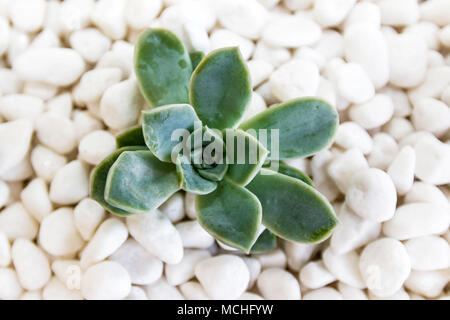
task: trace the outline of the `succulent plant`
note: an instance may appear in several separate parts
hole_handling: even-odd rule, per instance
[[[195,202],[198,222],[220,242],[245,252],[263,252],[276,247],[276,236],[293,242],[314,243],[324,240],[337,224],[337,218],[327,199],[317,191],[307,175],[279,160],[310,156],[330,144],[338,124],[338,115],[330,105],[316,98],[300,98],[274,106],[242,123],[244,113],[251,98],[252,89],[248,70],[237,48],[226,48],[213,51],[206,56],[200,52],[188,53],[182,42],[170,31],[150,28],[139,37],[135,52],[135,71],[142,94],[151,108],[142,112],[141,126],[132,128],[117,136],[117,150],[96,167],[91,180],[91,196],[110,212],[120,216],[135,214],[150,214],[179,189],[196,195]]]

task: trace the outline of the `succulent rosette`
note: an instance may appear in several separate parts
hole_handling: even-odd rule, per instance
[[[200,52],[188,53],[182,42],[170,31],[150,28],[141,35],[136,46],[135,59],[135,70],[141,91],[151,109],[142,112],[141,126],[132,128],[116,137],[118,149],[97,166],[93,174],[91,184],[91,196],[110,212],[120,216],[135,214],[150,214],[176,192],[182,190],[196,195],[195,203],[198,222],[220,242],[245,252],[263,252],[276,247],[276,237],[300,243],[316,243],[328,237],[337,223],[337,218],[327,199],[315,189],[312,181],[306,174],[284,163],[281,159],[307,157],[330,145],[338,125],[338,115],[330,105],[316,98],[300,98],[274,106],[246,121],[242,121],[253,92],[248,70],[237,48],[225,48],[214,51],[205,56]]]

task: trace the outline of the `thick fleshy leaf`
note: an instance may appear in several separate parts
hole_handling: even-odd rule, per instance
[[[204,52],[200,51],[196,51],[194,52],[189,53],[191,61],[192,65],[194,71],[197,66],[198,66],[201,61],[205,56]]]
[[[259,236],[257,240],[250,250],[250,253],[262,253],[270,251],[276,248],[277,244],[277,240],[275,235],[267,229],[266,228]]]
[[[131,128],[120,134],[116,137],[116,140],[117,148],[127,147],[128,146],[146,146],[142,130],[142,126],[136,126],[132,128]]]
[[[268,156],[272,159],[277,160],[276,147],[275,142],[276,132],[272,132],[272,129],[278,130],[278,159],[302,157],[308,156],[317,152],[324,148],[331,143],[337,128],[339,119],[336,110],[326,102],[315,98],[302,98],[290,101],[271,108],[261,113],[241,124],[240,128],[244,130],[255,129],[259,139],[272,153]],[[264,140],[259,132],[260,129],[267,129],[267,142],[262,140]]]
[[[135,71],[141,91],[150,106],[154,107],[171,104],[184,103],[189,103],[189,81],[193,70],[189,55],[181,41],[171,32],[167,30],[157,29],[149,29],[141,34],[136,45],[135,52]]]
[[[213,192],[206,195],[197,196],[195,202],[198,221],[205,229],[221,242],[245,252],[249,251],[257,239],[262,212],[261,205],[255,195],[246,189],[225,178],[224,180],[218,183],[217,189]]]
[[[177,160],[176,167],[178,178],[179,187],[184,190],[191,193],[201,195],[207,194],[214,191],[217,187],[217,182],[206,179],[199,175],[199,174],[187,158],[183,157],[180,155]]]
[[[241,130],[237,129],[226,129],[225,132],[227,162],[229,166],[227,176],[236,183],[243,186],[247,185],[259,171],[263,165],[268,155],[268,151],[256,138]]]
[[[228,169],[228,165],[225,163],[221,163],[223,164],[218,164],[214,167],[206,169],[198,169],[198,173],[203,177],[208,180],[215,181],[221,181],[224,177]]]
[[[246,65],[239,52],[237,47],[215,50],[203,59],[193,73],[190,84],[190,100],[200,119],[211,128],[222,129],[234,127],[241,120],[251,96],[252,89],[249,74]]]
[[[301,171],[293,167],[286,164],[285,162],[272,160],[267,163],[265,163],[263,167],[288,176],[298,179],[313,187],[314,187],[314,184],[312,180],[308,175]]]
[[[194,127],[194,123],[199,120],[193,108],[187,104],[175,104],[160,107],[143,112],[142,119],[143,133],[146,144],[155,156],[162,161],[171,162],[171,154],[174,147],[181,142],[172,138],[172,134],[174,134],[175,130],[184,129],[188,135]]]
[[[315,243],[325,239],[331,232],[338,222],[333,209],[325,197],[316,190],[302,181],[282,174],[270,172],[272,170],[264,169],[246,187],[257,196],[261,203],[263,210],[263,225],[278,236],[287,240],[304,243]]]
[[[106,182],[105,193],[105,200],[111,205],[132,213],[145,213],[157,208],[179,189],[177,175],[175,165],[168,163],[162,162],[158,159],[149,151],[126,151],[121,154],[110,168]]]
[[[119,149],[107,157],[101,163],[97,165],[91,177],[90,196],[99,203],[107,210],[112,213],[121,216],[126,216],[132,214],[127,211],[117,208],[109,204],[104,198],[106,182],[109,170],[114,163],[121,154],[126,151],[146,150],[146,147],[126,147]]]

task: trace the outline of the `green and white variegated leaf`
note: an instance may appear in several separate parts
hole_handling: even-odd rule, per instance
[[[259,139],[267,148],[271,152],[269,157],[274,160],[309,156],[321,150],[330,144],[336,132],[339,120],[337,112],[334,108],[324,101],[314,98],[300,98],[272,107],[239,125],[242,130],[255,129]],[[266,130],[267,141],[263,141],[262,137],[258,131],[262,129]],[[277,149],[275,140],[279,144]]]
[[[211,234],[217,239],[225,244],[233,247],[248,253],[258,237],[258,233],[262,214],[261,205],[256,196],[246,189],[226,178],[219,183],[216,190],[206,195],[197,196],[195,202],[198,222]]]
[[[296,242],[305,243],[314,243],[319,242],[327,238],[338,223],[338,221],[333,209],[328,200],[315,189],[302,181],[298,179],[294,178],[263,168],[247,187],[251,192],[255,194],[261,203],[263,210],[263,223],[265,227],[278,236],[284,239]]]
[[[193,70],[190,57],[183,44],[173,33],[167,30],[157,29],[149,29],[140,35],[135,50],[135,71],[141,91],[143,95],[151,107],[156,107],[170,104],[189,103],[189,83],[191,76]]]
[[[264,169],[269,169],[282,174],[298,179],[313,187],[314,187],[314,184],[311,178],[306,174],[300,170],[293,167],[289,165],[282,161],[278,161],[272,160],[264,164]]]
[[[146,146],[145,141],[143,135],[142,126],[135,126],[119,134],[116,138],[116,140],[117,148],[121,148],[131,146]]]
[[[90,194],[91,198],[95,200],[100,204],[107,210],[112,213],[119,216],[126,216],[131,214],[129,211],[120,209],[110,204],[106,201],[104,196],[106,184],[108,173],[111,167],[117,159],[122,153],[127,151],[146,150],[146,147],[133,146],[131,147],[125,147],[117,150],[106,158],[99,164],[96,167],[91,177]]]
[[[259,236],[257,240],[250,250],[250,253],[256,254],[258,253],[262,253],[270,251],[276,248],[277,244],[277,240],[275,235],[269,230],[265,229]]]
[[[235,127],[241,119],[250,100],[252,91],[251,83],[248,71],[245,63],[237,47],[215,50],[205,57],[197,67],[192,75],[190,86],[190,101],[202,122],[211,128],[222,130],[222,129]]]
[[[146,145],[155,156],[162,161],[169,162],[173,162],[172,155],[173,150],[180,142],[179,138],[183,138],[183,131],[188,138],[190,131],[194,129],[194,124],[199,121],[199,120],[193,108],[187,104],[174,104],[160,107],[143,112],[142,119],[143,134]]]
[[[176,164],[176,171],[177,169],[179,187],[184,190],[191,193],[200,195],[207,194],[213,191],[217,188],[217,182],[206,179],[201,176],[188,158],[181,155],[179,155]]]
[[[268,155],[268,150],[253,136],[239,129],[226,129],[225,132],[227,161],[229,167],[227,176],[236,183],[243,186],[247,185],[259,171],[263,165]]]
[[[108,204],[131,213],[145,213],[157,208],[169,198],[173,194],[179,190],[178,181],[175,165],[170,163],[162,162],[149,151],[126,151],[121,154],[110,168],[106,181],[105,192],[105,199]]]

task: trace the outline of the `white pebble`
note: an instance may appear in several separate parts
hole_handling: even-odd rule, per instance
[[[28,183],[27,187],[23,189],[20,196],[23,204],[27,211],[39,222],[40,222],[53,211],[53,206],[49,198],[48,189],[46,184],[44,180],[40,178],[36,178]]]
[[[72,290],[74,289],[79,290],[81,286],[81,282],[82,272],[79,260],[54,260],[51,266],[52,270],[54,274],[68,289]]]
[[[43,300],[82,300],[81,292],[78,290],[72,290],[67,288],[66,285],[59,280],[55,277],[53,277],[42,290],[42,296]]]
[[[426,236],[408,240],[405,245],[411,260],[411,267],[415,270],[428,271],[440,269],[446,269],[450,267],[450,247],[448,243],[445,239],[435,236]]]
[[[249,271],[244,261],[239,257],[231,255],[219,255],[202,261],[195,266],[195,275],[202,285],[208,295],[209,296],[214,299],[237,299],[246,289],[249,282]]]
[[[79,232],[83,239],[87,241],[92,237],[95,231],[103,219],[105,215],[105,211],[102,206],[95,201],[89,198],[87,198],[80,201],[77,205],[74,210],[74,214],[75,224]]]
[[[328,287],[318,289],[309,291],[304,295],[303,300],[343,300],[342,296],[336,289]]]
[[[82,268],[84,268],[101,261],[105,259],[115,252],[128,238],[128,231],[124,223],[120,220],[116,218],[109,218],[101,224],[92,238],[80,254],[80,264]]]
[[[342,295],[344,300],[368,300],[368,299],[364,291],[358,288],[355,288],[348,285],[342,282],[338,282],[338,289],[341,294]]]
[[[210,38],[211,46],[211,50],[215,50],[220,48],[236,46],[238,47],[242,56],[247,61],[251,56],[253,52],[254,48],[253,42],[233,32],[226,29],[217,29],[211,34]]]
[[[163,263],[147,251],[137,242],[133,239],[129,239],[111,255],[110,260],[120,263],[129,273],[132,283],[138,285],[149,285],[161,278],[163,271]]]
[[[397,141],[400,140],[413,132],[414,132],[414,128],[410,121],[407,119],[399,117],[394,117],[387,123],[382,127],[382,131],[387,133],[397,140]],[[395,115],[395,110],[394,113]]]
[[[375,92],[374,87],[370,79],[364,70],[359,64],[353,63],[349,63],[343,65],[338,68],[336,76],[336,81],[335,85],[337,86],[338,93],[345,99],[351,102],[356,103],[362,103],[367,101],[372,98]]]
[[[76,138],[76,134],[74,125],[72,121],[61,115],[47,112],[43,114],[36,119],[36,129],[38,140],[48,147],[61,154],[66,154],[70,152],[75,148],[77,143]]]
[[[127,217],[127,224],[129,231],[133,238],[141,244],[148,251],[163,261],[169,264],[177,264],[182,260],[183,254],[183,247],[180,235],[168,218],[163,215],[160,211],[156,210],[146,214]]]
[[[167,216],[172,223],[178,222],[179,221],[183,219],[185,215],[184,210],[184,197],[182,193],[178,192],[173,195],[164,203],[158,208],[163,214]]]
[[[444,134],[450,127],[450,107],[443,102],[432,98],[422,98],[414,103],[412,118],[413,123],[416,130],[425,130],[430,132],[438,136]]]
[[[260,254],[256,256],[261,265],[262,268],[286,268],[287,263],[287,259],[286,255],[280,248],[273,250],[266,253]]]
[[[388,82],[390,69],[389,65],[388,50],[386,42],[382,34],[377,27],[369,25],[362,25],[358,24],[353,27],[348,28],[345,32],[344,36],[345,46],[345,55],[349,61],[357,63],[366,71],[367,75],[375,87],[376,88],[381,88]]]
[[[253,91],[251,98],[251,100],[243,116],[242,121],[245,121],[249,119],[266,110],[267,106],[265,101],[261,95],[257,92]]]
[[[317,245],[307,244],[303,244],[286,241],[284,241],[284,249],[286,253],[287,257],[287,261],[289,268],[295,271],[299,271],[302,266],[308,261],[317,249]]]
[[[322,261],[312,261],[305,265],[301,270],[299,276],[301,283],[307,287],[313,289],[317,289],[327,285],[330,283],[335,281],[336,279],[325,267]]]
[[[161,278],[156,282],[152,284],[145,287],[145,291],[149,300],[184,300],[184,298],[181,294],[176,287],[169,285],[165,279]]]
[[[195,199],[196,196],[195,195],[190,193],[186,193],[185,195],[185,199],[184,206],[186,214],[188,217],[188,218],[193,220],[196,219]]]
[[[392,99],[394,106],[394,116],[399,117],[405,117],[410,115],[412,109],[407,94],[402,90],[390,87],[383,87],[379,92],[387,95]]]
[[[282,269],[278,268],[270,268],[264,270],[259,276],[257,281],[257,285],[259,290],[265,299],[272,300],[300,300],[301,296],[300,286],[298,282],[293,275]]]
[[[114,129],[122,129],[130,126],[136,123],[140,114],[140,112],[144,102],[139,90],[136,80],[130,79],[111,86],[105,92],[101,100],[100,109],[101,115],[105,123],[110,127]]]
[[[356,1],[354,0],[319,0],[314,2],[313,15],[316,21],[324,28],[336,26],[340,24],[345,18]]]
[[[241,35],[250,39],[258,39],[261,33],[261,31],[267,22],[269,17],[266,9],[255,0],[226,0],[220,2],[217,12],[220,23],[225,27]]]
[[[170,285],[176,286],[188,281],[195,276],[195,268],[197,264],[206,259],[212,257],[208,250],[192,250],[187,249],[189,250],[185,250],[183,258],[178,264],[166,265],[165,268],[165,274],[167,281]]]
[[[391,178],[399,195],[403,195],[407,193],[412,186],[414,181],[414,176],[415,162],[416,156],[413,148],[409,146],[404,146],[400,151],[394,159],[388,168],[387,173]]]
[[[33,125],[31,121],[26,119],[21,119],[19,120],[12,121],[5,123],[0,123],[0,157],[2,160],[0,163],[0,175],[6,173],[24,159],[29,149],[33,133]],[[14,136],[14,140],[10,138]]]
[[[188,300],[208,300],[211,299],[207,296],[202,287],[198,282],[194,281],[189,281],[180,285],[179,288],[183,296]]]
[[[214,238],[207,232],[203,229],[199,223],[195,220],[196,221],[187,221],[178,223],[175,227],[179,233],[184,247],[187,248],[192,248],[205,249],[211,247],[214,243]]]
[[[74,204],[87,196],[89,187],[89,175],[87,166],[83,163],[81,161],[75,160],[62,167],[56,174],[50,186],[50,198],[53,202],[64,205]]]
[[[333,252],[331,248],[327,248],[322,252],[322,256],[323,262],[326,267],[333,276],[340,281],[350,286],[362,289],[366,287],[361,276],[360,271],[358,268],[359,256],[355,251],[351,251],[347,253],[339,255]]]
[[[11,262],[11,247],[8,239],[5,234],[4,234],[0,232],[0,267],[8,267]]]
[[[424,80],[427,68],[427,45],[423,39],[410,34],[402,34],[389,36],[387,38],[390,68],[390,82],[395,85],[404,88],[414,87],[418,85]]]
[[[64,116],[68,118],[70,118],[72,113],[73,105],[72,97],[70,93],[64,93],[62,94],[57,96],[49,100],[46,104],[46,108],[48,112],[53,112]]]
[[[72,48],[78,52],[87,62],[92,63],[99,61],[102,56],[107,52],[111,44],[111,40],[96,29],[91,28],[87,29],[79,30],[71,34],[69,41]]]
[[[448,229],[450,222],[450,217],[447,208],[436,204],[428,203],[412,203],[400,206],[396,211],[395,216],[391,220],[384,223],[383,228],[383,233],[389,236],[400,240],[404,240],[424,236],[436,234],[443,234]]]
[[[440,33],[439,34],[439,39],[443,46],[450,47],[450,25],[441,29]]]
[[[0,209],[4,207],[8,202],[10,197],[11,192],[8,184],[1,180],[0,181]]]
[[[243,257],[243,259],[247,266],[250,274],[250,278],[248,286],[248,289],[252,289],[255,284],[258,277],[261,272],[262,267],[261,264],[258,259],[249,257]]]
[[[55,256],[65,256],[73,254],[80,250],[84,244],[82,239],[76,229],[74,219],[73,210],[69,208],[60,208],[44,218],[40,226],[39,237],[39,243],[47,252]]]
[[[47,84],[58,86],[68,86],[74,83],[81,75],[85,68],[85,63],[80,55],[74,50],[66,48],[32,48],[23,53],[14,60],[13,69],[19,76],[22,80],[34,82],[43,82]]]
[[[3,55],[8,49],[11,33],[11,29],[9,23],[4,17],[0,17],[0,55]]]
[[[104,261],[90,267],[83,275],[81,286],[81,290],[83,297],[89,300],[121,300],[129,295],[131,288],[131,281],[128,272],[119,263],[111,261]]]
[[[388,238],[384,238],[375,241],[365,247],[361,254],[359,264],[359,268],[365,283],[371,292],[380,297],[384,297],[391,296],[400,289],[405,281],[408,277],[411,271],[411,263],[407,252],[403,244],[395,239]]]
[[[126,31],[125,12],[127,2],[123,0],[101,0],[96,2],[91,15],[91,19],[94,24],[103,31],[103,33],[114,40],[122,39],[126,35]]]
[[[189,52],[197,51],[201,51],[208,54],[211,50],[211,45],[208,33],[207,33],[206,29],[199,24],[193,21],[187,21],[183,26],[183,41],[186,47]],[[232,42],[230,46],[234,46],[237,45]],[[254,46],[251,42],[252,51]],[[241,53],[244,49],[241,46]],[[233,35],[238,36],[238,35],[233,33]],[[242,41],[243,38],[239,36]]]
[[[277,67],[288,61],[291,57],[291,54],[289,50],[285,48],[272,46],[268,45],[263,41],[259,41],[256,46],[254,52],[252,60],[263,60],[271,64],[272,66]]]
[[[32,166],[38,177],[43,179],[48,182],[52,180],[58,171],[60,169],[66,165],[67,161],[65,157],[60,155],[49,149],[41,145],[37,145],[33,150],[31,154],[31,160]]]
[[[432,0],[421,3],[420,7],[420,11],[421,19],[432,22],[440,26],[444,26],[450,24],[450,19],[449,15],[450,11],[450,3],[445,0]]]
[[[11,19],[14,26],[15,27],[23,31],[30,32],[34,32],[39,30],[42,26],[44,22],[45,17],[46,5],[46,1],[42,0],[16,0],[11,2],[9,9],[9,15]]]
[[[272,75],[270,79],[270,83],[272,87],[272,93],[281,101],[307,96],[313,96],[315,95],[319,85],[320,77],[318,68],[313,62],[302,59],[295,59],[284,64],[277,69]]]
[[[13,269],[9,268],[0,268],[0,283],[2,284],[0,287],[0,299],[5,300],[15,300],[19,298],[23,290],[20,284],[16,273]]]
[[[415,173],[416,177],[427,183],[438,185],[450,183],[450,145],[446,144],[431,136],[432,137],[425,137],[419,140],[415,145],[416,161]]]
[[[42,99],[30,95],[22,94],[14,94],[5,96],[0,99],[0,114],[6,119],[10,121],[25,118],[32,120],[36,119],[38,115],[42,113],[44,109],[44,104]]]
[[[450,83],[450,66],[438,66],[428,69],[427,71],[425,79],[419,86],[409,91],[408,95],[411,101],[414,103],[420,99],[428,97],[435,98],[440,97],[442,93]],[[448,115],[445,116],[448,117]]]
[[[85,73],[81,78],[80,82],[75,88],[73,93],[75,101],[80,104],[86,104],[92,102],[96,102],[100,100],[103,94],[107,89],[113,85],[119,83],[122,77],[122,73],[121,69],[117,68],[110,68],[106,67],[104,68],[99,68],[91,70]]]
[[[362,153],[359,149],[354,148],[348,150],[334,158],[332,162],[328,165],[327,170],[328,174],[334,181],[338,187],[342,192],[346,192],[349,187],[351,178],[354,173],[360,170],[369,168],[367,162]]]
[[[123,77],[126,78],[133,74],[133,62],[134,50],[134,46],[127,42],[119,40],[114,43],[111,50],[105,53],[97,64],[97,68],[118,68],[122,70]]]
[[[147,296],[145,292],[142,288],[136,286],[132,286],[129,295],[127,296],[125,300],[148,300]]]
[[[21,285],[24,289],[31,290],[41,289],[50,279],[51,273],[49,262],[45,254],[42,250],[29,240],[23,239],[17,239],[12,246],[12,260]]]
[[[317,42],[320,38],[322,32],[320,26],[311,19],[305,16],[297,15],[282,15],[278,16],[274,16],[271,20],[265,27],[262,34],[262,39],[268,44],[277,47],[297,48],[306,45],[311,45]]]
[[[250,76],[252,83],[253,88],[257,87],[260,84],[269,78],[274,69],[270,62],[260,59],[251,59],[253,60],[249,61],[247,65],[249,70]]]
[[[367,131],[354,122],[346,122],[341,124],[338,128],[334,142],[345,149],[358,148],[364,154],[369,154],[372,149],[373,143],[371,138]]]
[[[332,234],[330,242],[330,246],[335,253],[340,254],[344,254],[355,249],[357,249],[366,244],[378,238],[381,230],[381,223],[371,220],[362,218],[356,214],[344,203],[339,211],[338,218],[340,222]]]
[[[421,271],[413,270],[408,278],[405,283],[405,287],[409,290],[416,293],[429,298],[434,298],[440,295],[443,290],[448,283],[450,276],[448,268],[447,270],[425,271]]]
[[[353,25],[360,24],[358,25],[364,24],[379,28],[381,24],[381,14],[379,6],[374,3],[370,2],[357,2],[353,7],[350,12],[345,21],[344,28],[344,33],[348,29]]]
[[[393,115],[394,109],[392,100],[389,96],[382,94],[376,94],[374,97],[365,103],[353,106],[349,111],[350,118],[366,129],[373,129],[381,126],[389,121]]]
[[[85,135],[96,130],[100,130],[103,129],[103,124],[100,120],[95,118],[97,115],[92,116],[91,112],[75,110],[73,116],[73,121],[75,128],[77,140],[81,140]],[[89,104],[88,107],[89,109]]]
[[[324,30],[321,37],[318,42],[314,45],[314,49],[319,53],[326,59],[331,59],[337,57],[342,57],[344,54],[344,39],[341,34],[334,30]]]
[[[91,164],[96,165],[102,161],[109,155],[115,151],[116,147],[116,141],[114,136],[108,132],[103,130],[97,130],[99,131],[94,131],[88,134],[82,138],[78,147],[80,160],[81,159]]]
[[[146,0],[132,0],[128,2],[126,9],[125,17],[127,24],[134,29],[140,30],[150,26],[153,19],[157,16],[160,11],[162,7],[162,0],[154,0],[150,1]]]
[[[23,293],[20,297],[20,300],[42,300],[41,291],[39,290],[36,290],[32,291],[27,291]]]
[[[405,196],[404,203],[424,202],[433,203],[437,205],[440,205],[444,207],[448,207],[449,203],[446,197],[442,191],[437,187],[433,185],[418,181],[414,183],[412,187]]]
[[[0,213],[0,230],[8,239],[12,241],[16,239],[23,238],[32,240],[36,237],[38,230],[38,224],[25,209],[21,203],[14,203],[3,209]]]
[[[395,1],[383,0],[376,4],[380,7],[381,17],[381,21],[383,25],[400,26],[409,25],[413,24],[417,22],[419,18],[419,8],[417,0],[397,0]]]
[[[0,88],[0,93],[3,95],[14,94],[19,93],[23,86],[23,84],[15,72],[10,69],[2,68],[0,68],[0,81],[1,79]],[[1,22],[0,23],[0,29],[1,27]],[[0,16],[0,21],[1,21],[1,17]],[[1,33],[1,28],[0,31]]]

